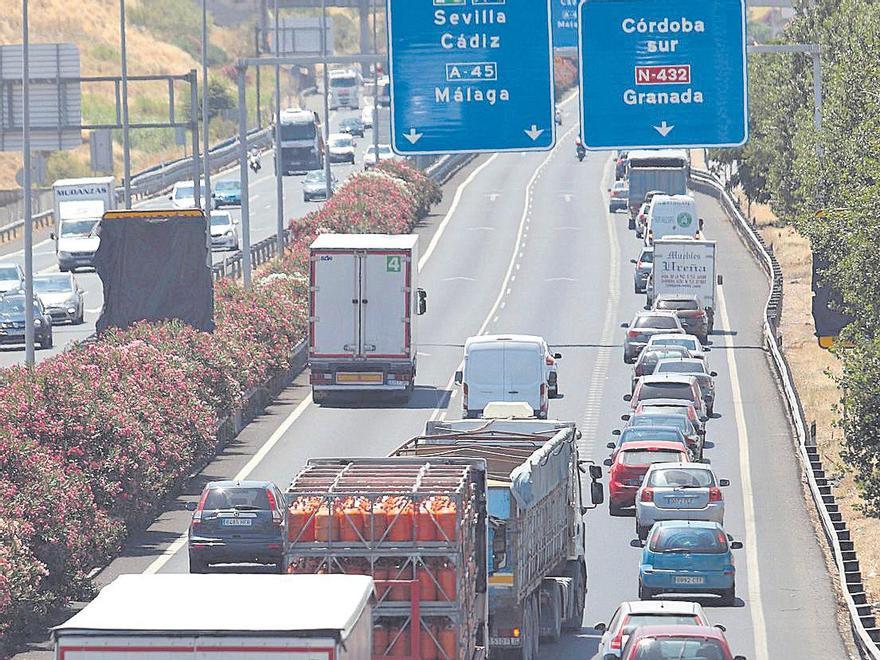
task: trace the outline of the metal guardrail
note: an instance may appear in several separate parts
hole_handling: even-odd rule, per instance
[[[1,227],[0,228],[0,243],[8,242],[17,238],[24,231],[24,220],[20,220]],[[34,229],[40,229],[54,224],[54,212],[49,210],[33,216],[32,217],[32,225]]]
[[[784,397],[797,438],[798,454],[807,484],[838,574],[837,578],[845,603],[853,637],[861,656],[873,660],[880,660],[880,632],[863,585],[858,558],[848,529],[825,474],[817,448],[810,434],[801,401],[795,386],[790,367],[782,350],[782,337],[779,330],[782,309],[783,291],[782,271],[774,255],[746,218],[735,199],[720,181],[711,173],[691,168],[691,188],[717,198],[743,241],[750,249],[771,280],[771,291],[766,304],[763,328],[764,338],[781,384]]]

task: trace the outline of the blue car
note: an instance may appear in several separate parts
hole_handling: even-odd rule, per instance
[[[241,194],[240,181],[236,180],[223,180],[215,182],[212,196],[214,201],[214,207],[219,208],[223,206],[241,206]]]
[[[639,598],[645,600],[662,593],[686,593],[715,594],[721,597],[721,604],[727,606],[735,605],[735,566],[731,550],[742,548],[742,544],[733,540],[718,523],[705,521],[661,521],[653,526],[645,543],[639,570]],[[635,539],[631,545],[641,547],[642,543]]]

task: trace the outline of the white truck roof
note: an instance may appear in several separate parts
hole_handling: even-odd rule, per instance
[[[356,624],[373,591],[372,577],[367,576],[335,575],[158,574],[154,575],[134,574],[120,576],[102,590],[95,599],[71,619],[53,629],[55,635],[88,631],[116,633],[162,633],[239,632],[304,633],[316,631],[334,631],[344,639]]]
[[[315,121],[315,114],[310,111],[297,108],[292,108],[281,111],[281,120],[282,124],[305,123],[310,123]]]
[[[412,234],[391,235],[387,234],[338,234],[326,233],[318,236],[311,245],[310,249],[377,250],[408,250],[414,248],[418,242],[418,235]]]
[[[98,185],[113,184],[115,180],[113,176],[106,176],[102,177],[72,178],[57,180],[53,183],[53,187],[90,185]]]
[[[681,158],[688,160],[689,158],[686,150],[674,149],[658,149],[656,150],[637,150],[629,151],[627,156],[629,160],[645,158]]]
[[[496,334],[494,335],[483,335],[471,337],[466,340],[466,348],[474,345],[495,343],[501,341],[506,341],[543,344],[545,340],[541,336],[518,334]]]

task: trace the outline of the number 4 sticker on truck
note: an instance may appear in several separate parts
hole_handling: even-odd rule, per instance
[[[387,255],[386,258],[386,272],[401,272],[402,255]]]

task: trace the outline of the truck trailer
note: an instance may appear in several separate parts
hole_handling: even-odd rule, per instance
[[[635,220],[648,192],[655,191],[670,195],[686,194],[689,169],[689,165],[687,152],[680,150],[641,150],[630,152],[628,157],[627,172],[629,187],[628,205],[631,221]],[[634,228],[633,221],[630,228]]]
[[[665,238],[654,241],[653,299],[665,294],[693,295],[698,297],[707,316],[709,334],[713,331],[716,305],[716,283],[720,285],[720,276],[716,275],[716,245],[715,241]]]
[[[244,575],[136,574],[119,576],[81,611],[52,631],[55,660],[196,660],[208,657],[226,660],[273,660],[281,657],[291,660],[363,660],[372,656],[372,580],[367,576],[325,575]]]
[[[330,395],[343,393],[391,395],[406,401],[415,385],[417,346],[415,316],[426,312],[426,293],[417,287],[418,269],[418,235],[322,234],[311,244],[310,252],[309,366],[314,402],[323,404]]]
[[[54,241],[60,272],[69,272],[81,267],[91,267],[100,240],[97,234],[97,227],[104,213],[116,209],[115,179],[111,176],[101,177],[57,180],[53,185],[53,205],[55,226],[51,237]]]
[[[555,643],[564,630],[576,630],[581,627],[587,589],[584,513],[602,502],[601,467],[590,465],[590,505],[583,505],[580,475],[588,461],[579,460],[577,442],[580,435],[574,423],[532,419],[465,420],[428,422],[425,435],[412,439],[400,447],[394,454],[433,460],[454,457],[486,460],[488,472],[488,508],[490,521],[487,559],[489,591],[489,651],[492,658],[503,657],[532,660],[538,656],[540,638]]]

